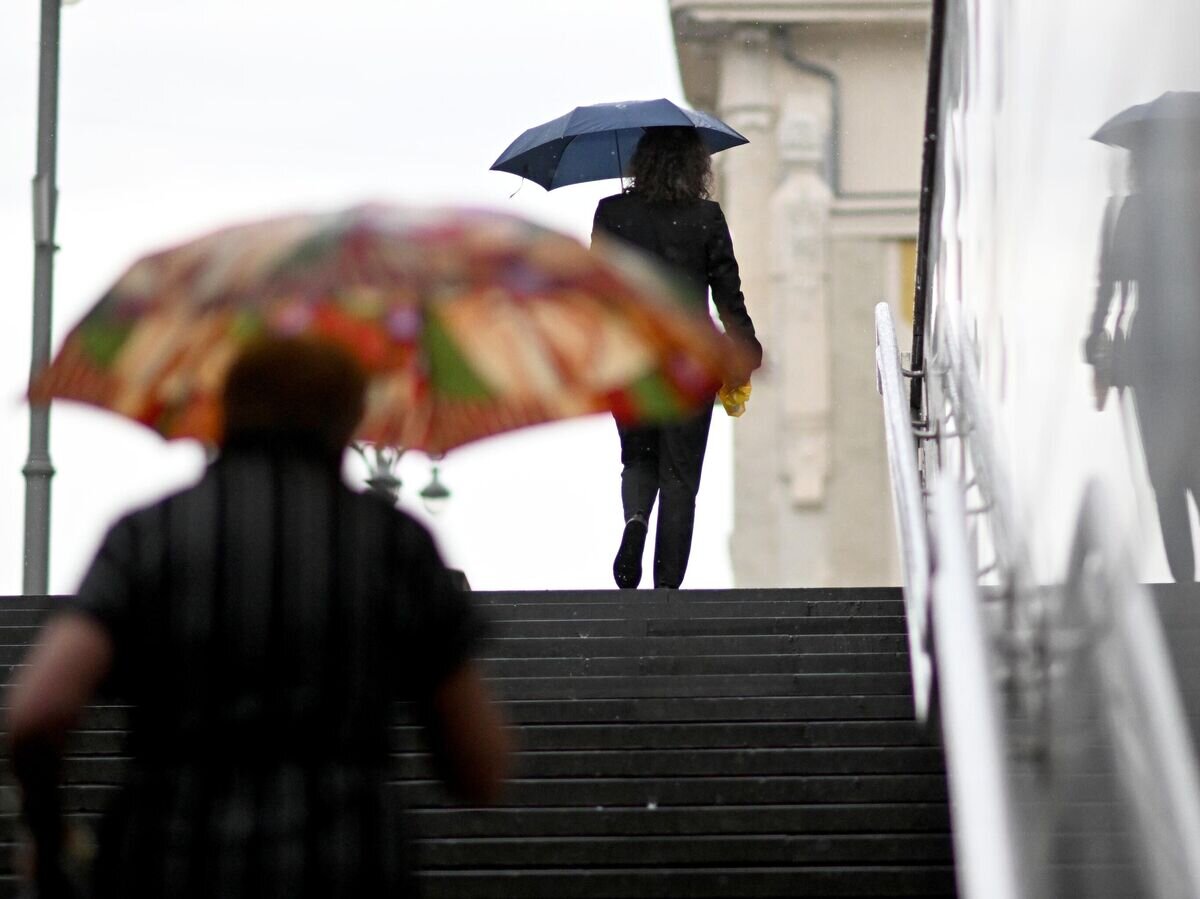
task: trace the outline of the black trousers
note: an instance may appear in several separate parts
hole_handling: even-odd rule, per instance
[[[684,421],[660,426],[617,426],[621,445],[622,470],[621,487],[623,508],[626,522],[637,514],[648,520],[656,498],[659,502],[653,575],[655,587],[679,588],[687,568],[694,525],[695,506],[713,411],[712,405],[707,405],[702,411]]]

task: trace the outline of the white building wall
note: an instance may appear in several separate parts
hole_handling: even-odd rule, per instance
[[[739,586],[864,585],[898,583],[880,406],[874,387],[873,307],[881,298],[901,303],[898,242],[915,239],[924,102],[927,3],[916,0],[842,0],[759,3],[671,0],[685,90],[692,105],[713,110],[752,142],[716,157],[720,192],[740,262],[748,305],[764,344],[767,364],[755,377],[750,411],[735,423],[735,517],[731,551]]]

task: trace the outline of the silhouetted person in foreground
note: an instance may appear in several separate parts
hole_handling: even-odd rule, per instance
[[[341,454],[363,410],[364,375],[344,351],[314,341],[270,339],[250,348],[233,366],[224,392],[225,434],[219,457],[196,485],[119,521],[107,535],[69,611],[52,618],[9,697],[9,730],[43,896],[65,895],[59,862],[63,831],[56,790],[58,761],[65,734],[103,681],[130,707],[130,776],[102,823],[94,878],[97,897],[388,897],[413,895],[414,879],[405,852],[400,814],[385,786],[389,768],[388,734],[395,699],[413,699],[428,727],[439,770],[462,797],[483,802],[495,795],[504,777],[508,750],[504,729],[471,656],[481,629],[464,595],[454,588],[429,534],[416,521],[374,496],[352,492],[340,481]]]
[[[1131,192],[1122,200],[1110,200],[1102,236],[1097,297],[1085,346],[1085,359],[1096,368],[1098,406],[1110,385],[1131,388],[1149,478],[1154,491],[1165,550],[1173,579],[1182,582],[1195,580],[1195,563],[1187,497],[1200,498],[1200,116],[1189,122],[1150,122],[1107,140],[1103,128],[1096,138],[1130,149]],[[1113,334],[1110,338],[1105,323],[1114,299],[1119,307]],[[1182,97],[1168,94],[1154,103]]]
[[[711,173],[710,156],[696,130],[684,127],[647,128],[630,162],[633,186],[621,194],[602,199],[594,215],[593,238],[604,233],[631,243],[662,261],[679,279],[696,308],[707,310],[708,288],[727,334],[747,347],[754,369],[761,363],[762,350],[746,307],[729,230],[719,203],[708,199]],[[694,524],[695,507],[713,409],[709,405],[682,422],[656,426],[629,426],[618,423],[623,469],[621,487],[625,526],[613,569],[615,582],[622,589],[636,588],[641,581],[643,552],[650,513],[657,497],[659,505],[653,578],[655,588],[679,588],[687,568]],[[752,369],[730,369],[724,377],[729,388],[748,382]]]

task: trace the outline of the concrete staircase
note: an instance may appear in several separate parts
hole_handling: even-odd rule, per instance
[[[898,589],[839,590],[475,593],[494,625],[484,664],[518,731],[522,751],[516,776],[497,808],[457,808],[433,779],[417,730],[402,718],[395,728],[396,788],[413,814],[428,897],[578,897],[584,899],[675,897],[921,897],[955,895],[942,749],[913,723],[902,603]],[[124,711],[113,706],[93,708],[72,745],[66,788],[69,807],[83,817],[94,817],[121,781]],[[0,665],[16,664],[51,599],[0,598]],[[1,810],[3,843],[12,841],[12,797]],[[0,881],[0,895],[15,892],[9,879]]]

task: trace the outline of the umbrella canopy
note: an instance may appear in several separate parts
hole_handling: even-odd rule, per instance
[[[713,399],[725,354],[734,351],[705,314],[690,309],[642,258],[618,247],[601,245],[590,251],[573,238],[498,212],[368,206],[331,214],[289,216],[233,227],[143,258],[132,266],[68,335],[55,360],[30,386],[30,400],[71,399],[107,408],[153,428],[165,436],[217,441],[220,435],[219,394],[227,368],[244,343],[263,333],[321,336],[349,348],[372,375],[359,439],[437,452],[521,426],[611,409],[621,420],[669,420]]]
[[[1200,140],[1200,91],[1168,91],[1152,101],[1132,106],[1115,115],[1106,122],[1092,135],[1092,139],[1105,144],[1137,150],[1145,139],[1170,139],[1181,138],[1194,142]]]
[[[630,101],[578,107],[563,116],[524,131],[494,162],[490,169],[516,174],[533,181],[548,190],[576,183],[622,177],[628,174],[628,165],[645,128],[669,126],[695,128],[711,153],[748,143],[747,139],[714,116],[680,107],[665,99]]]

